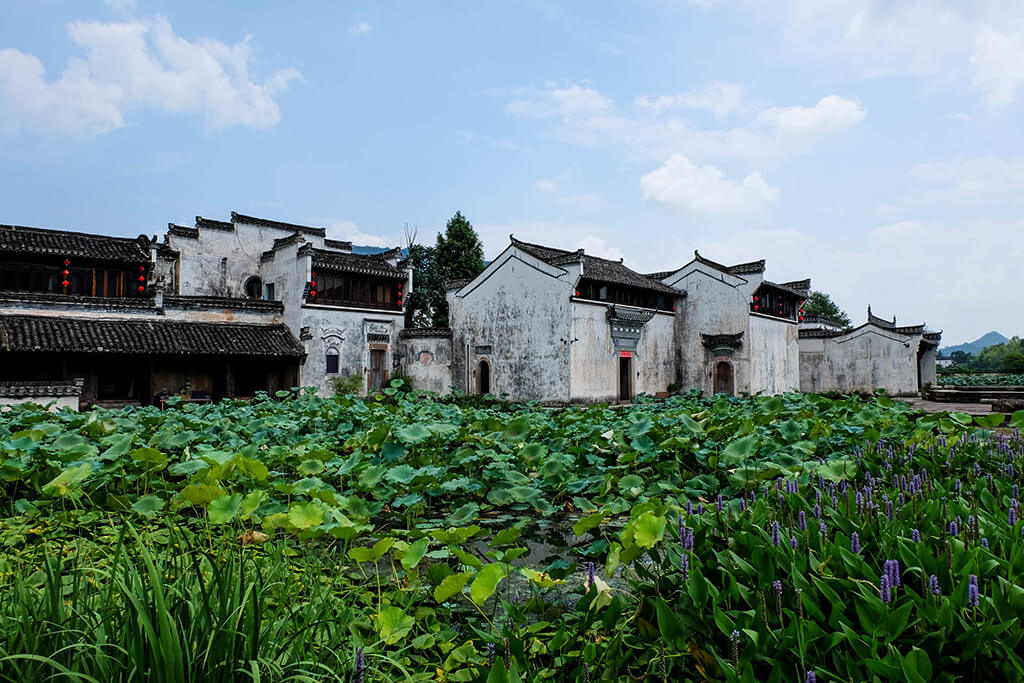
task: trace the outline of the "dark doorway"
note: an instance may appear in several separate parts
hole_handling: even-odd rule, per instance
[[[619,400],[624,401],[630,401],[632,398],[631,383],[631,357],[619,357]]]
[[[479,394],[488,394],[491,390],[491,382],[489,362],[485,359],[480,359],[478,366],[478,378]]]
[[[370,365],[369,388],[371,390],[379,389],[383,387],[387,379],[386,362],[386,350],[370,350]]]
[[[734,395],[734,384],[733,367],[728,361],[719,361],[716,365],[715,369],[714,384],[714,394],[723,394]]]

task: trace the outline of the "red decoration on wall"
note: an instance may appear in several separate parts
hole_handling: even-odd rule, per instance
[[[138,288],[139,293],[140,292],[144,292],[145,288],[145,287],[140,285]]]
[[[69,281],[67,280],[63,280],[61,284],[65,287],[69,286]]]
[[[66,259],[65,259],[63,263],[65,267],[70,265],[70,260]]]
[[[620,351],[620,354],[619,354],[621,358],[631,358],[633,354],[629,351]]]
[[[755,311],[757,311],[759,310],[759,306],[755,304],[753,308],[754,308]]]

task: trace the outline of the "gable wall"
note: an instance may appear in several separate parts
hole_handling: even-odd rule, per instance
[[[570,339],[570,299],[576,278],[564,269],[552,267],[510,246],[471,283],[449,296],[453,341],[452,384],[467,393],[477,393],[479,359],[487,359],[491,367],[491,394],[506,393],[517,399],[562,402],[569,401],[570,374],[568,345],[559,341]]]

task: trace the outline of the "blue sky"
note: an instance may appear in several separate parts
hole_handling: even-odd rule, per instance
[[[428,3],[63,1],[6,0],[0,38],[0,222],[126,235],[159,233],[169,221],[190,224],[196,214],[224,219],[233,211],[329,227],[333,235],[366,244],[399,244],[406,223],[429,241],[457,209],[473,221],[492,257],[515,236],[624,260],[639,270],[667,269],[688,262],[694,250],[725,263],[766,257],[769,280],[810,278],[860,322],[869,303],[877,314],[944,330],[947,344],[974,339],[990,329],[1020,335],[1024,254],[1024,3],[848,0],[638,0],[623,2]]]

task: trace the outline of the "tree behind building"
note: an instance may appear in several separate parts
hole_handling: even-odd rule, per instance
[[[449,310],[445,293],[446,282],[474,277],[483,270],[483,245],[473,226],[459,211],[447,222],[444,232],[437,235],[436,246],[410,245],[410,260],[415,268],[415,285],[407,306],[407,324],[416,327],[447,327]]]
[[[830,320],[848,328],[852,326],[852,322],[846,313],[838,307],[828,294],[818,291],[812,291],[808,298],[803,305],[805,317],[815,317]]]

